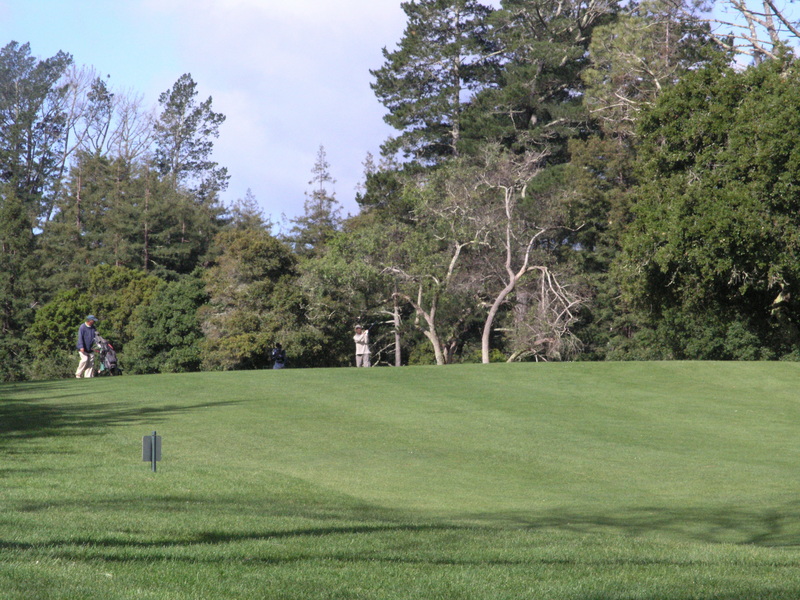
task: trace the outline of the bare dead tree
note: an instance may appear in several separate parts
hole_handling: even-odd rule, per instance
[[[584,101],[591,114],[600,121],[606,131],[621,139],[627,139],[635,136],[636,123],[642,110],[653,104],[663,89],[676,82],[684,72],[696,67],[696,54],[692,47],[708,43],[703,25],[689,7],[672,0],[654,0],[638,4],[631,10],[619,15],[617,19],[594,30],[589,50],[591,64],[582,74],[586,89]]]
[[[521,156],[505,152],[496,147],[487,149],[479,174],[479,186],[489,191],[488,197],[497,199],[495,209],[485,211],[490,215],[494,230],[491,239],[496,259],[502,265],[497,270],[497,281],[500,288],[495,288],[489,304],[482,332],[481,349],[482,363],[490,362],[490,342],[495,320],[501,307],[505,304],[524,278],[534,272],[538,272],[543,281],[547,282],[546,293],[541,298],[562,309],[556,312],[546,311],[541,315],[548,315],[562,323],[572,323],[571,314],[581,302],[578,297],[570,294],[547,265],[536,262],[534,252],[540,239],[548,233],[563,227],[552,212],[543,208],[538,215],[524,215],[519,203],[525,197],[529,183],[540,171],[545,154],[527,153]],[[550,329],[556,329],[562,325],[553,322]]]
[[[764,60],[777,57],[782,47],[796,47],[800,38],[800,26],[797,20],[791,17],[789,6],[780,6],[773,0],[750,1],[744,0],[722,0],[715,5],[720,16],[705,19],[711,27],[712,38],[721,47],[736,54],[750,57],[754,63],[758,64]]]
[[[581,349],[581,342],[571,331],[571,327],[577,319],[576,311],[583,301],[579,295],[560,283],[547,268],[541,267],[538,271],[537,281],[531,286],[522,286],[517,291],[513,311],[513,328],[510,332],[513,350],[507,361],[511,362],[532,356],[537,360],[564,359],[576,354]]]
[[[111,153],[128,164],[132,164],[148,155],[152,149],[154,137],[155,108],[145,109],[143,105],[143,99],[141,95],[137,95],[132,92],[123,92],[116,95],[114,104],[115,120],[114,124],[110,131],[106,145]]]
[[[91,154],[102,154],[104,150],[104,141],[113,117],[111,105],[113,97],[104,80],[98,76],[94,68],[84,66],[80,68],[73,68],[68,75],[70,92],[69,129],[71,143],[68,148],[68,155],[72,155],[76,150],[81,150]]]
[[[416,287],[416,297],[412,296],[408,293],[400,291],[394,291],[394,297],[401,299],[412,307],[417,317],[417,326],[432,345],[437,365],[449,364],[456,348],[455,340],[444,340],[439,332],[437,317],[442,297],[451,288],[457,265],[463,250],[473,242],[455,242],[450,247],[449,261],[444,274],[428,273],[420,275],[410,273],[398,266],[387,267],[385,271],[392,274],[400,280],[411,284]]]
[[[72,65],[62,78],[61,84],[65,92],[60,98],[56,109],[64,115],[64,126],[63,139],[60,140],[56,170],[53,176],[54,193],[48,200],[43,208],[42,222],[49,222],[53,215],[57,199],[60,194],[69,160],[80,143],[71,137],[74,125],[81,117],[84,107],[84,102],[86,91],[86,70],[77,69]]]
[[[425,200],[420,203],[416,215],[419,231],[424,231],[433,238],[429,250],[416,248],[412,251],[416,256],[408,261],[410,269],[398,264],[387,265],[386,271],[393,274],[406,288],[396,290],[395,296],[409,305],[416,315],[415,325],[431,343],[437,364],[449,364],[460,344],[459,335],[464,325],[475,313],[475,307],[466,302],[456,303],[459,308],[453,309],[452,302],[447,316],[451,334],[443,337],[440,315],[444,301],[463,292],[462,277],[464,255],[468,249],[486,244],[489,229],[486,217],[474,202],[475,180],[469,169],[463,169],[464,161],[455,160],[430,181],[420,182]]]
[[[109,155],[113,158],[120,158],[130,164],[147,154],[152,149],[154,110],[146,111],[142,108],[142,98],[131,93],[113,93],[92,67],[77,67],[73,66],[63,75],[62,84],[66,92],[59,99],[58,109],[64,116],[64,134],[59,146],[57,168],[54,178],[54,194],[49,204],[44,207],[43,220],[48,221],[52,218],[57,198],[63,187],[63,183],[78,153],[83,152],[94,155]]]

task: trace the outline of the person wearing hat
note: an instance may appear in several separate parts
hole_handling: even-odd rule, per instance
[[[362,328],[362,325],[356,325],[354,339],[356,350],[356,367],[370,367],[369,331]]]
[[[76,345],[80,356],[80,361],[75,376],[76,378],[87,377],[93,377],[94,373],[93,368],[93,345],[95,337],[95,330],[94,325],[97,319],[94,315],[88,315],[84,323],[80,326]]]

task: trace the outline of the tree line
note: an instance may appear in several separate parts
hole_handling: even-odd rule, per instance
[[[271,347],[280,341],[294,367],[340,367],[352,362],[352,328],[357,322],[371,327],[374,362],[393,365],[535,360],[760,359],[800,359],[797,288],[800,283],[800,126],[800,71],[791,49],[796,25],[769,2],[755,11],[737,0],[729,4],[739,21],[720,25],[702,5],[661,0],[620,4],[611,0],[503,0],[497,9],[473,0],[412,0],[401,3],[408,21],[403,35],[373,74],[373,90],[397,134],[383,142],[380,157],[366,156],[356,216],[342,217],[324,147],[319,148],[302,213],[285,233],[275,235],[252,193],[225,206],[220,199],[229,175],[211,157],[225,120],[189,74],[182,75],[151,110],[133,93],[119,93],[89,68],[77,69],[66,52],[40,60],[26,43],[10,42],[0,52],[0,376],[5,381],[62,377],[74,370],[76,328],[87,313],[97,314],[101,334],[114,343],[126,373],[145,373],[266,368]]]

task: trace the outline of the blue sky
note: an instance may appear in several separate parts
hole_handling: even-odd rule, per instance
[[[215,160],[228,168],[232,180],[224,201],[242,198],[249,187],[267,215],[279,226],[283,214],[290,218],[301,214],[318,148],[325,147],[337,197],[346,213],[356,214],[355,188],[363,178],[363,162],[368,151],[377,157],[380,144],[393,132],[382,120],[385,111],[371,91],[369,69],[382,66],[381,47],[395,48],[406,22],[398,0],[140,0],[0,0],[0,44],[30,42],[33,56],[46,59],[61,50],[72,54],[76,64],[94,67],[99,75],[108,76],[112,89],[142,95],[145,106],[156,107],[159,94],[169,89],[183,73],[190,73],[198,85],[199,101],[212,97],[214,110],[227,116],[216,143]]]

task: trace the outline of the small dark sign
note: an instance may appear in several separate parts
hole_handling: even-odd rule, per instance
[[[142,440],[142,460],[147,461],[152,463],[152,470],[156,472],[156,462],[161,460],[161,436],[156,435],[155,430],[152,435],[144,436]]]

